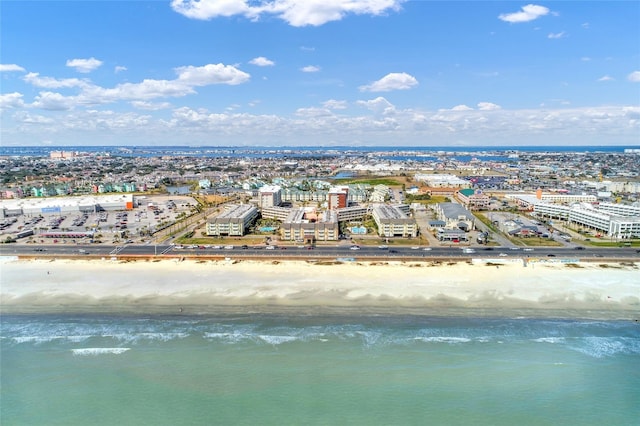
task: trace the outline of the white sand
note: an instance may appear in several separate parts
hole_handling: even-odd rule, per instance
[[[0,263],[0,307],[3,312],[64,311],[149,311],[174,312],[188,308],[191,312],[213,312],[213,307],[260,308],[264,311],[277,308],[312,308],[316,310],[336,308],[383,309],[414,313],[459,314],[482,311],[486,315],[513,315],[518,312],[530,315],[536,312],[554,316],[639,319],[640,315],[640,270],[637,264],[613,264],[603,265],[587,263],[572,266],[557,264],[518,264],[494,265],[461,263],[432,266],[428,263],[353,263],[322,265],[293,261],[280,262],[178,261],[171,260],[126,262],[106,260],[20,260],[5,258]]]

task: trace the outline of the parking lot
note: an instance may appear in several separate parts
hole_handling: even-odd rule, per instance
[[[17,243],[72,243],[98,241],[107,243],[118,242],[143,242],[149,240],[153,232],[190,214],[197,203],[191,196],[150,196],[140,197],[139,202],[133,209],[113,211],[79,211],[67,213],[42,213],[38,215],[23,215],[7,217],[0,219],[0,240],[15,239]]]

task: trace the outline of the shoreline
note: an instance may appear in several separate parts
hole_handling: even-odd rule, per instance
[[[543,262],[526,264],[478,262],[370,261],[347,262],[323,261],[313,262],[282,260],[275,261],[174,259],[168,260],[24,259],[6,257],[1,260],[0,293],[0,314],[70,313],[201,315],[208,314],[258,314],[279,313],[295,315],[404,315],[575,318],[640,320],[640,283],[636,283],[640,264],[628,262],[571,263]]]

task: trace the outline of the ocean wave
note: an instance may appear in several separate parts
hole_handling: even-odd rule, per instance
[[[602,358],[611,357],[617,355],[636,355],[640,354],[640,339],[636,339],[623,337],[614,338],[608,337],[588,336],[577,340],[568,345],[569,348],[594,358]]]
[[[567,340],[566,339],[562,337],[540,337],[542,338],[533,339],[534,342],[545,343],[555,344],[559,343],[563,343]]]
[[[0,337],[4,346],[30,345],[37,346],[48,344],[57,349],[71,346],[75,343],[82,343],[87,346],[112,348],[156,346],[171,342],[176,346],[182,340],[195,342],[200,341],[229,345],[269,345],[276,346],[294,342],[313,344],[343,344],[358,345],[366,350],[394,346],[483,344],[512,344],[553,345],[560,350],[566,349],[599,358],[624,354],[640,354],[640,331],[635,324],[627,322],[548,320],[498,320],[474,319],[370,317],[358,322],[349,317],[345,323],[325,318],[305,318],[248,316],[239,318],[173,317],[165,318],[55,317],[39,322],[36,317],[23,317],[3,318]]]
[[[130,348],[82,348],[78,349],[72,349],[71,352],[76,356],[92,356],[103,355],[108,354],[119,355],[130,350]]]
[[[75,343],[79,343],[88,340],[93,336],[85,335],[76,336],[74,335],[69,336],[47,335],[42,336],[17,336],[11,337],[11,341],[18,344],[27,343],[41,344],[48,343],[55,341],[67,341]]]
[[[134,343],[141,341],[141,340],[167,342],[176,339],[180,339],[188,337],[190,334],[187,332],[141,332],[137,333],[125,332],[126,333],[110,334],[104,334],[99,336],[103,338],[111,338],[121,342]]]
[[[453,343],[455,344],[472,342],[475,341],[469,338],[460,337],[444,336],[438,337],[434,336],[432,337],[415,337],[414,340],[419,341],[425,342],[446,343]],[[474,339],[480,343],[481,339]]]
[[[258,337],[263,341],[266,343],[273,345],[280,345],[280,344],[292,342],[297,340],[299,339],[295,336],[277,335],[259,335]]]

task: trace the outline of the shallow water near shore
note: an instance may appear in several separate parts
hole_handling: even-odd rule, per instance
[[[3,315],[1,319],[2,425],[43,424],[264,424],[507,424],[634,424],[640,416],[640,372],[640,325],[635,321],[601,321],[570,319],[436,317],[417,315],[296,315],[258,313],[227,315]]]

